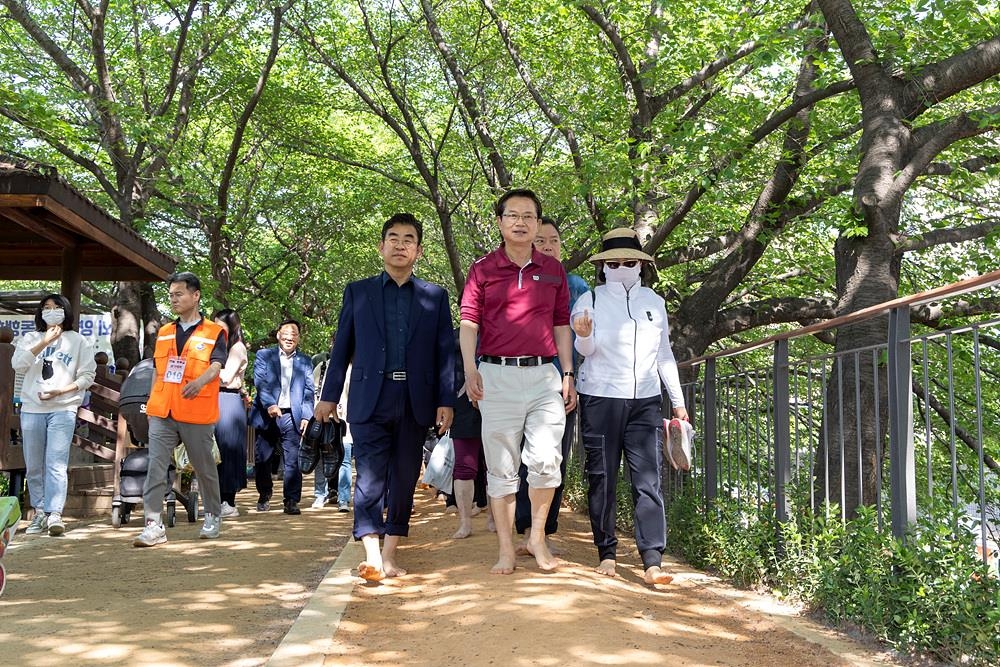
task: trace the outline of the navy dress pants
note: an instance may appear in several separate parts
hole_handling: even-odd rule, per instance
[[[283,464],[283,500],[297,503],[301,501],[302,476],[299,464],[299,452],[300,434],[291,412],[281,415],[265,428],[257,431],[255,442],[255,482],[259,496],[265,500],[270,500],[273,491],[272,470],[272,458],[276,456],[280,446]]]
[[[629,469],[635,520],[635,540],[645,568],[661,565],[666,538],[666,523],[661,485],[662,447],[659,432],[662,428],[661,396],[631,400],[580,395],[581,435],[586,457],[585,471],[588,481],[588,507],[595,543],[601,560],[616,558],[616,492],[622,455]]]
[[[413,507],[413,497],[422,462],[422,447],[428,427],[417,423],[411,409],[406,382],[385,380],[375,409],[369,421],[351,424],[354,445],[355,481],[353,536],[357,539],[369,534],[407,536]]]

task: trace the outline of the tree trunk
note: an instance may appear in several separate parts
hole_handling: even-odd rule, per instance
[[[826,392],[822,435],[817,445],[815,480],[817,497],[841,506],[845,516],[853,518],[859,505],[874,504],[878,491],[879,469],[885,458],[885,438],[888,426],[887,384],[883,351],[862,348],[886,343],[889,317],[883,316],[840,328],[837,333],[835,347],[836,359],[831,365]],[[838,312],[847,313],[896,298],[898,294],[900,263],[889,234],[872,231],[867,237],[840,238],[835,247],[839,301]],[[898,227],[899,206],[888,208],[871,207],[865,211],[868,230],[889,230]]]
[[[160,317],[151,284],[140,282],[120,282],[117,287],[118,295],[112,311],[112,319],[111,342],[115,360],[122,358],[127,360],[129,368],[133,367],[140,359],[152,356],[156,333],[160,325]]]

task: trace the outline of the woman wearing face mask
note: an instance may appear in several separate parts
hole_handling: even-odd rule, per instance
[[[687,419],[676,362],[670,346],[668,322],[663,299],[640,282],[643,266],[654,259],[643,251],[636,232],[622,227],[603,236],[602,251],[590,258],[597,268],[597,287],[579,298],[574,305],[570,321],[576,334],[575,349],[585,357],[578,374],[577,385],[581,415],[581,436],[586,456],[585,470],[588,480],[588,505],[594,539],[601,561],[595,571],[610,578],[616,576],[616,488],[622,455],[629,469],[635,513],[635,538],[643,563],[646,584],[667,584],[673,579],[661,569],[666,537],[666,525],[661,487],[662,448],[658,429],[662,428],[661,380],[667,389],[675,418]]]
[[[41,300],[35,315],[35,330],[21,337],[12,358],[12,369],[25,374],[20,396],[22,405],[20,419],[29,495],[36,514],[25,533],[36,534],[46,532],[57,537],[65,531],[62,514],[67,492],[67,470],[77,411],[83,400],[85,392],[94,381],[96,369],[94,348],[86,339],[73,329],[74,319],[69,301],[60,294],[50,294]]]

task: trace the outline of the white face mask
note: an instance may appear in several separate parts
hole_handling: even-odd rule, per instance
[[[629,268],[625,266],[621,266],[616,269],[612,269],[605,264],[604,269],[604,274],[608,283],[621,283],[628,287],[639,281],[642,265],[640,262],[635,267]]]
[[[63,323],[65,316],[65,311],[60,308],[56,309],[51,309],[43,310],[41,314],[43,320],[49,327]]]

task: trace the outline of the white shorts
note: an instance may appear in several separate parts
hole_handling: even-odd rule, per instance
[[[479,369],[483,381],[484,397],[479,403],[482,419],[482,437],[487,467],[487,490],[490,497],[503,497],[516,493],[519,485],[518,469],[523,460],[528,472],[528,486],[535,488],[555,488],[561,484],[560,464],[562,460],[561,441],[565,426],[565,408],[562,396],[562,382],[559,372],[553,364],[525,367],[507,366],[482,362]]]

